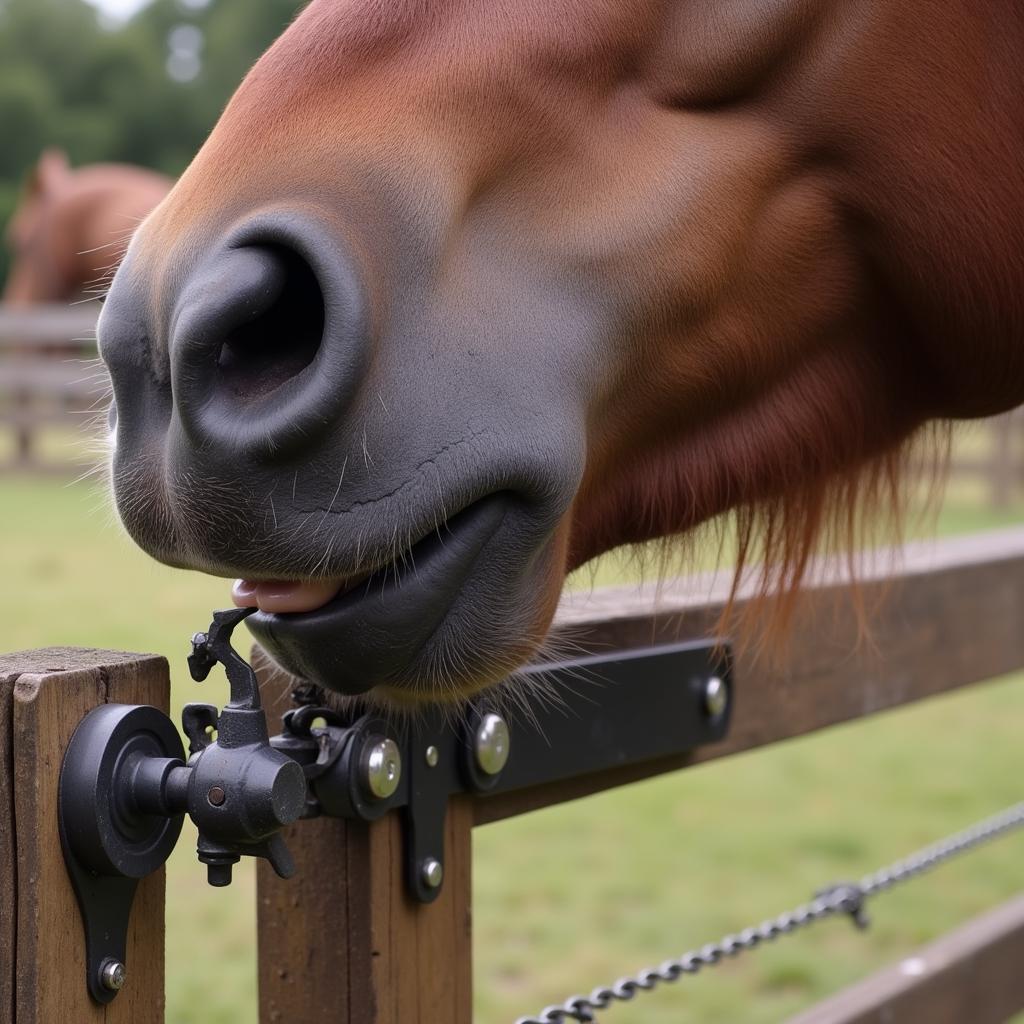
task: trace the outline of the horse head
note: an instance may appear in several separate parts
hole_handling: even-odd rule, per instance
[[[62,283],[73,255],[67,246],[54,247],[51,243],[53,232],[52,203],[65,187],[70,170],[65,153],[56,149],[47,149],[41,156],[29,175],[18,206],[7,227],[6,241],[13,254],[13,262],[5,284],[3,302],[13,305],[24,305],[55,300],[62,297],[64,289]]]
[[[73,300],[111,276],[132,232],[169,190],[170,179],[147,170],[126,165],[102,164],[71,170],[64,152],[53,148],[45,150],[29,175],[18,206],[7,228],[6,239],[14,257],[1,300],[14,306]]]
[[[500,678],[535,652],[549,625],[566,572],[615,546],[680,535],[734,510],[744,551],[764,555],[766,585],[792,588],[821,537],[853,538],[860,517],[889,502],[905,447],[930,423],[993,413],[1024,400],[1020,234],[1024,221],[1022,138],[1024,19],[1014,3],[731,1],[713,4],[564,0],[476,5],[443,0],[314,0],[248,75],[183,178],[136,235],[100,318],[100,348],[114,379],[113,479],[121,519],[138,544],[165,563],[237,578],[236,601],[261,608],[248,622],[284,668],[335,689],[399,702],[469,693]]]

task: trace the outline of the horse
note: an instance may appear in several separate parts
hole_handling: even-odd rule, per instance
[[[7,227],[6,237],[14,257],[1,300],[13,306],[74,301],[90,294],[110,278],[136,226],[168,193],[172,181],[159,173],[133,166],[120,164],[97,164],[71,170],[66,155],[56,148],[44,151],[29,175],[18,206]]]
[[[231,578],[254,635],[283,669],[335,692],[396,707],[464,699],[510,674],[543,645],[566,573],[614,547],[660,540],[673,549],[726,515],[739,529],[739,575],[757,563],[764,593],[795,594],[815,551],[854,545],[883,513],[903,508],[906,459],[924,439],[940,445],[950,422],[995,414],[1024,402],[1024,74],[1024,8],[1010,0],[818,0],[690,2],[583,0],[479,4],[450,0],[313,0],[247,75],[183,177],[135,235],[100,316],[99,345],[113,377],[112,481],[121,520],[135,541],[161,562]]]

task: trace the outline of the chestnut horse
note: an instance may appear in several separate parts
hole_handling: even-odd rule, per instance
[[[448,0],[314,0],[248,75],[183,178],[136,235],[101,316],[100,345],[115,382],[113,481],[122,521],[140,546],[167,563],[236,578],[235,602],[261,609],[248,622],[282,667],[330,688],[399,704],[466,694],[497,680],[534,653],[548,628],[566,572],[617,545],[682,535],[731,510],[739,523],[742,556],[764,558],[766,587],[797,585],[810,553],[826,541],[857,542],[859,526],[895,502],[906,447],[935,424],[993,414],[1024,402],[1024,6],[1014,0],[719,0],[522,0],[481,4]]]
[[[91,287],[97,287],[111,275],[138,223],[168,194],[172,181],[162,175],[137,167],[115,164],[92,165],[72,171],[63,152],[51,149],[44,152],[29,177],[19,205],[7,228],[7,240],[15,257],[1,298],[4,303],[21,306],[49,302],[64,302],[83,297]]]

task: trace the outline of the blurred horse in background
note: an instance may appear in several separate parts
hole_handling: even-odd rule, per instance
[[[102,290],[116,268],[136,227],[170,190],[171,179],[150,170],[123,164],[96,164],[72,170],[64,153],[55,149],[46,150],[31,173],[17,209],[8,226],[7,239],[15,257],[1,298],[4,303],[21,306],[74,300]]]
[[[0,301],[8,307],[32,307],[50,303],[69,303],[103,294],[137,225],[168,193],[172,182],[160,174],[130,165],[98,164],[72,170],[64,153],[56,149],[45,150],[32,170],[5,235],[14,257]],[[18,374],[12,374],[8,364],[0,363],[0,379],[7,382],[0,395],[20,410],[21,421],[15,430],[17,462],[23,466],[33,463],[34,433],[40,423],[53,421],[54,405],[61,417],[81,406],[91,408],[95,393],[105,391],[105,374],[93,381],[81,367],[72,368],[69,379],[58,386],[46,367],[36,368],[31,364],[91,355],[93,342],[59,327],[45,344],[20,340],[0,347],[0,359],[19,361]]]

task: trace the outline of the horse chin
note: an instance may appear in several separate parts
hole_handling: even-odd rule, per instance
[[[299,614],[255,613],[246,622],[258,645],[288,674],[321,687],[330,706],[339,706],[349,699],[381,708],[409,711],[436,704],[460,704],[500,683],[531,658],[543,641],[557,602],[559,587],[543,589],[547,565],[505,581],[494,587],[489,569],[481,567],[462,579],[452,579],[440,594],[425,591],[414,581],[399,594],[386,584],[379,590],[361,587],[340,596],[315,612]]]
[[[289,581],[299,591],[322,594],[323,604],[300,611],[258,610],[246,620],[252,636],[282,670],[325,689],[334,704],[337,694],[400,710],[441,702],[460,702],[504,679],[535,652],[551,621],[564,576],[568,521],[552,508],[542,513],[519,493],[503,489],[483,494],[446,519],[431,507],[409,518],[437,524],[397,553],[388,545],[376,545],[357,562],[348,553],[315,578],[305,577],[301,568],[315,561],[318,553],[295,546],[276,548],[288,528],[257,536],[258,529],[239,529],[238,522],[215,513],[221,504],[199,507],[192,502],[178,502],[161,487],[146,487],[151,502],[141,505],[131,500],[138,493],[141,471],[122,476],[116,491],[127,499],[121,503],[122,520],[132,538],[152,556],[167,564],[227,577],[240,576],[256,585],[248,589],[236,587],[235,603],[257,605],[256,590],[271,582],[281,592]],[[256,549],[262,549],[259,568],[249,562]],[[243,546],[241,536],[257,541]]]
[[[550,620],[561,580],[551,541],[534,550],[523,543],[512,496],[499,491],[474,502],[388,564],[340,592],[317,609],[300,613],[257,612],[247,620],[254,637],[283,669],[332,692],[352,696],[369,695],[372,702],[411,708],[427,702],[462,700],[500,680],[534,651]]]

